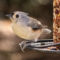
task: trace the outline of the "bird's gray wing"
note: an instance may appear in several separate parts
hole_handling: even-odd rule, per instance
[[[33,31],[34,30],[42,29],[43,25],[40,23],[41,22],[33,18],[30,18],[30,22],[29,22],[28,26],[32,27]]]
[[[22,19],[25,24],[26,25],[30,27],[34,30],[42,29],[42,24],[40,23],[41,22],[33,18],[26,15],[21,15],[21,21]]]

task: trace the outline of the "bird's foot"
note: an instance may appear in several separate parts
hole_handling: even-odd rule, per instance
[[[31,42],[29,41],[21,41],[23,42],[19,43],[21,49],[24,53],[24,49],[28,47],[27,46],[30,44],[27,44]]]

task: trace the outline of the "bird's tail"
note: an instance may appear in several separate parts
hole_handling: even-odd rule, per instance
[[[50,29],[46,28],[42,30],[43,34],[50,34],[52,31]]]
[[[46,28],[42,29],[42,32],[39,38],[42,39],[44,39],[48,37],[52,31],[50,29]]]

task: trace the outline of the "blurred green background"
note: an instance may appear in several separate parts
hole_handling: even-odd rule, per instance
[[[20,38],[14,34],[11,28],[11,23],[10,19],[5,16],[5,15],[14,11],[18,11],[16,10],[21,11],[28,13],[29,15],[30,16],[35,18],[41,21],[43,25],[47,25],[49,29],[50,27],[51,31],[53,27],[53,0],[0,0],[0,60],[30,60],[28,59],[33,60],[41,60],[39,59],[44,60],[49,60],[49,56],[50,58],[50,60],[53,60],[55,57],[55,55],[53,59],[52,56],[48,55],[50,56],[46,55],[46,58],[44,54],[42,55],[43,54],[36,51],[32,51],[28,50],[27,52],[23,53],[22,53],[18,44],[24,39],[22,39]],[[47,38],[53,39],[52,38],[52,32],[49,37],[48,35]]]

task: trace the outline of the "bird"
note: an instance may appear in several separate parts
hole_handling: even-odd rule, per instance
[[[12,29],[16,35],[20,37],[21,38],[25,39],[27,41],[23,41],[20,43],[19,44],[22,50],[27,46],[25,45],[29,45],[26,43],[32,41],[36,42],[40,36],[41,37],[43,38],[44,35],[45,37],[47,33],[47,35],[51,33],[51,30],[49,29],[45,26],[38,20],[28,15],[28,13],[20,11],[15,11],[9,14],[6,15],[10,18],[10,19],[12,22]]]

